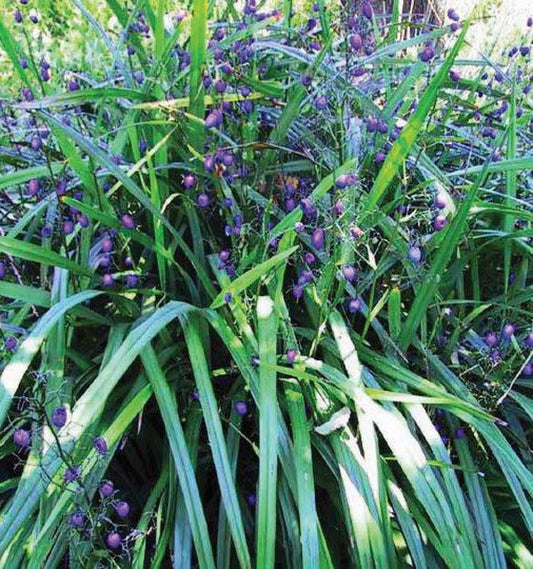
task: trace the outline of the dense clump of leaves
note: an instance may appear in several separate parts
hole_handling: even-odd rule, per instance
[[[167,2],[108,3],[114,27],[77,0],[76,12],[111,63],[102,77],[88,66],[66,70],[39,37],[39,14],[25,1],[17,5],[12,21],[0,25],[0,42],[10,62],[13,94],[2,101],[0,120],[0,279],[2,350],[0,397],[0,555],[4,566],[240,567],[485,567],[528,566],[533,519],[530,451],[532,351],[530,263],[533,150],[530,49],[532,22],[528,21],[522,42],[498,59],[460,60],[471,23],[451,9],[440,28],[434,15],[401,14],[401,1],[384,15],[373,2],[344,2],[341,8],[316,2],[308,19],[293,18],[291,4],[266,12],[252,0],[240,7],[194,0],[190,11],[167,12]]]

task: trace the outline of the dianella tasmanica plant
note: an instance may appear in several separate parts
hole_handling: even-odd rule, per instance
[[[485,568],[532,567],[533,489],[531,442],[533,407],[532,229],[533,179],[532,18],[524,22],[522,41],[505,52],[462,56],[478,14],[440,13],[438,5],[425,14],[409,3],[348,0],[307,4],[194,0],[181,6],[164,0],[11,1],[0,18],[0,463],[0,568],[340,568]]]

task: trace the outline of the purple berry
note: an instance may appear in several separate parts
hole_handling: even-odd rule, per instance
[[[523,368],[522,373],[524,376],[529,377],[533,375],[533,364],[531,363],[527,363]]]
[[[455,70],[451,70],[449,73],[450,78],[452,82],[457,83],[460,79],[461,78],[460,73]]]
[[[199,195],[197,199],[197,203],[199,207],[204,208],[208,207],[210,202],[210,199],[208,195],[204,193],[203,193]]]
[[[109,238],[107,237],[102,240],[101,247],[101,251],[105,253],[110,253],[113,249],[113,241]]]
[[[433,227],[436,231],[442,231],[447,224],[447,220],[446,217],[442,215],[439,215],[434,218],[433,223]]]
[[[32,91],[30,88],[26,87],[23,87],[21,91],[22,96],[25,101],[30,102],[34,100],[34,96]]]
[[[106,543],[109,548],[113,549],[117,549],[121,544],[122,540],[120,534],[117,532],[110,532],[106,537]]]
[[[365,18],[370,19],[372,18],[373,14],[373,10],[371,4],[368,2],[364,2],[362,6],[362,13]]]
[[[348,310],[351,314],[355,314],[360,310],[361,306],[361,302],[358,298],[354,298],[349,301],[348,308]]]
[[[120,221],[122,226],[127,229],[134,229],[135,227],[135,222],[133,218],[133,217],[128,214],[124,214],[123,216],[122,214]]]
[[[97,437],[93,440],[93,445],[95,449],[98,454],[103,455],[107,454],[108,448],[107,443],[104,437],[101,436]]]
[[[342,174],[336,179],[335,184],[338,189],[344,189],[348,184],[347,176],[346,174]]]
[[[336,217],[340,217],[344,212],[345,210],[343,202],[341,200],[337,200],[334,205],[333,208],[333,212]]]
[[[70,515],[69,519],[69,523],[72,528],[79,528],[83,526],[85,522],[85,515],[81,512],[75,512]]]
[[[422,51],[420,54],[420,59],[424,62],[428,62],[435,57],[435,52],[432,46],[426,46]]]
[[[296,300],[298,300],[302,298],[304,290],[302,285],[295,285],[293,289],[293,295]]]
[[[73,233],[75,228],[75,227],[74,223],[70,220],[68,220],[64,222],[63,227],[63,232],[65,235],[69,235]]]
[[[72,466],[67,468],[63,476],[64,481],[68,483],[74,482],[80,478],[80,471],[79,467],[75,466]]]
[[[458,22],[460,19],[460,17],[458,13],[453,9],[449,9],[447,13],[448,18],[455,22]]]
[[[215,89],[217,93],[221,94],[225,92],[227,88],[227,83],[222,79],[218,79],[214,84]],[[206,125],[207,127],[207,122]]]
[[[13,438],[14,444],[20,447],[25,448],[29,446],[31,438],[30,431],[22,428],[19,428],[14,431]]]
[[[228,261],[231,255],[231,251],[228,249],[223,249],[225,250],[221,250],[219,254],[219,260],[224,263]]]
[[[244,417],[248,412],[248,407],[246,402],[244,401],[236,401],[234,405],[236,411],[239,416]]]
[[[286,353],[286,358],[287,364],[293,364],[295,361],[298,354],[297,350],[293,349],[288,349]]]
[[[190,189],[195,186],[196,182],[196,180],[195,176],[191,174],[188,174],[184,176],[183,181],[183,185],[186,189]]]
[[[356,279],[357,273],[356,269],[352,266],[351,265],[347,265],[342,268],[342,274],[343,276],[347,281],[351,283],[352,282]]]
[[[218,128],[222,124],[223,120],[222,112],[217,109],[209,113],[205,120],[205,128],[208,129]]]
[[[509,323],[506,323],[508,324],[505,324],[502,331],[502,335],[504,339],[509,340],[511,339],[515,332],[515,328],[513,324]]]
[[[456,438],[458,439],[462,439],[465,438],[465,430],[462,428],[457,428],[454,433]]]
[[[378,132],[381,134],[387,134],[388,130],[388,126],[386,122],[381,120],[379,120],[378,123]]]
[[[102,280],[102,286],[107,287],[113,287],[114,285],[114,279],[112,275],[108,273],[107,273],[103,275]]]
[[[316,262],[316,258],[314,254],[310,252],[306,252],[304,255],[304,259],[305,263],[311,266]]]
[[[65,195],[67,191],[67,183],[65,179],[59,179],[56,186],[56,190],[55,190],[58,197]]]
[[[364,233],[362,229],[357,226],[352,226],[354,227],[350,228],[350,233],[353,238],[356,239],[360,238]]]
[[[314,279],[314,275],[312,271],[310,270],[305,269],[303,270],[302,270],[298,279],[298,284],[304,285],[309,283],[313,281]]]
[[[5,278],[7,270],[6,272],[6,270],[5,263],[0,261],[0,280],[2,280]]]
[[[7,351],[15,351],[17,347],[17,340],[14,336],[9,336],[5,339],[4,346]]]
[[[533,348],[533,332],[530,332],[526,338],[526,345],[531,348]]]
[[[112,496],[114,492],[114,486],[112,482],[110,481],[103,481],[100,486],[100,493],[102,497],[106,498]]]
[[[232,166],[234,162],[234,157],[232,153],[230,152],[226,152],[222,155],[221,160],[223,165],[227,167]]]
[[[128,288],[133,288],[138,286],[139,284],[139,278],[138,276],[134,274],[129,274],[131,275],[127,275],[125,283]]]
[[[51,416],[51,421],[54,426],[58,428],[64,427],[67,421],[67,410],[65,406],[59,406],[54,409]]]
[[[328,108],[328,102],[325,96],[320,96],[315,99],[315,103],[314,104],[316,109],[319,110],[324,110]]]
[[[311,241],[314,247],[319,250],[323,250],[325,245],[325,230],[319,227],[313,231],[311,238]]]
[[[352,49],[357,51],[358,50],[362,48],[363,42],[360,34],[356,33],[355,33],[350,36],[349,42]]]
[[[311,217],[315,215],[316,214],[316,210],[312,203],[310,199],[306,198],[305,198],[300,201],[300,206],[303,212],[307,217]]]
[[[445,194],[441,193],[438,193],[436,197],[434,203],[435,207],[439,209],[444,209],[447,205],[447,198]]]
[[[125,501],[118,501],[114,506],[114,508],[118,516],[122,518],[126,518],[128,517],[130,512],[130,508],[129,504]]]

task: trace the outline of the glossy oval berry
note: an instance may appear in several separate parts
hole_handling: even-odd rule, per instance
[[[75,529],[82,527],[85,523],[85,519],[86,521],[85,515],[81,512],[75,512],[70,515],[69,519],[69,523],[72,528],[77,528]]]
[[[513,324],[509,323],[505,324],[502,330],[502,335],[504,339],[508,340],[510,339],[514,336],[515,332],[515,328]]]
[[[345,265],[342,269],[342,273],[343,277],[349,282],[353,282],[356,279],[357,273],[356,269],[353,266],[349,265]]]
[[[108,547],[112,549],[116,549],[119,548],[122,542],[122,538],[118,532],[110,532],[106,537],[106,543]]]
[[[118,501],[114,506],[114,508],[118,516],[124,518],[128,517],[130,512],[130,508],[129,504],[125,501]]]
[[[293,349],[288,349],[286,353],[286,358],[287,364],[293,364],[295,361],[298,354],[297,350]]]
[[[436,197],[434,203],[435,207],[439,209],[444,209],[448,205],[448,201],[446,195],[442,193],[438,193]]]
[[[323,250],[325,245],[325,230],[319,227],[313,231],[311,238],[312,245],[317,249],[319,250]]]
[[[359,33],[355,33],[350,36],[349,40],[350,46],[352,49],[356,51],[360,49],[363,45],[363,41],[360,34]]]
[[[447,219],[444,215],[439,215],[434,218],[433,223],[433,227],[436,231],[440,231],[444,229],[447,224]]]
[[[135,222],[132,216],[128,214],[123,214],[121,217],[120,221],[122,226],[127,229],[134,229],[135,227]]]
[[[105,498],[110,497],[113,495],[114,491],[114,486],[112,482],[110,481],[103,481],[100,485],[99,491],[100,491],[101,496]]]
[[[114,285],[114,278],[111,274],[107,273],[103,275],[102,280],[102,286],[107,287],[113,287]]]
[[[237,414],[243,417],[248,413],[248,407],[246,402],[244,401],[236,401],[234,405]]]
[[[135,274],[131,274],[126,276],[126,278],[125,283],[128,288],[133,288],[138,286],[140,281],[139,277]]]
[[[14,431],[13,437],[13,441],[17,446],[22,447],[28,447],[30,443],[31,437],[30,431],[22,428],[19,428]]]
[[[66,469],[66,470],[63,475],[63,478],[65,482],[69,483],[74,482],[80,479],[81,473],[80,468],[76,466],[71,466]]]
[[[203,193],[199,195],[197,199],[197,203],[199,207],[204,208],[208,207],[210,202],[210,199],[208,195],[204,193]]]
[[[67,409],[64,405],[57,407],[52,411],[51,421],[54,426],[58,428],[62,428],[66,424],[67,420]]]
[[[356,314],[361,308],[361,302],[358,298],[354,298],[349,301],[348,307],[348,311],[352,314]]]
[[[93,440],[93,445],[97,453],[101,455],[105,455],[107,453],[108,449],[107,443],[104,437],[101,436],[97,437]]]

